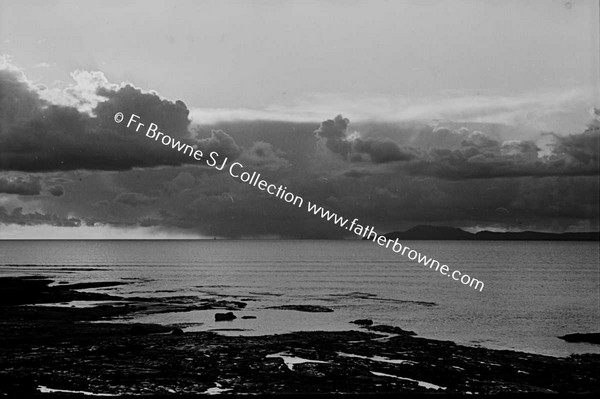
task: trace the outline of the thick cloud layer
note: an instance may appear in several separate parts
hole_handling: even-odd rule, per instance
[[[559,156],[563,155],[567,157],[567,162],[588,166],[592,169],[598,169],[599,155],[600,121],[597,121],[592,125],[582,134],[574,134],[563,137],[555,135],[557,142],[553,152]]]
[[[425,140],[426,132],[421,132],[414,141],[424,143],[427,149],[409,145],[399,145],[388,138],[380,139],[352,137],[346,134],[350,121],[339,114],[335,119],[322,122],[314,134],[325,143],[325,147],[333,153],[341,155],[343,159],[353,162],[369,161],[375,164],[396,163],[395,169],[414,175],[428,176],[449,179],[462,179],[537,176],[591,176],[599,174],[598,149],[600,141],[600,133],[597,124],[593,124],[584,132],[563,137],[554,135],[556,142],[550,155],[539,156],[540,149],[533,141],[519,140],[508,140],[502,142],[480,131],[471,131],[464,127],[456,130],[440,127],[436,127],[429,132],[430,137]]]
[[[598,154],[600,142],[600,131],[598,126],[593,125],[583,133],[562,137],[556,137],[557,141],[549,155],[539,156],[540,149],[535,143],[528,141],[509,140],[501,143],[488,137],[480,132],[475,132],[461,142],[461,147],[453,150],[447,149],[432,149],[417,161],[409,166],[408,170],[415,175],[424,175],[450,179],[494,178],[501,177],[552,176],[597,176],[599,168]]]
[[[14,209],[10,212],[7,211],[5,207],[0,206],[0,223],[8,224],[27,225],[36,225],[45,224],[55,226],[77,227],[82,224],[81,220],[77,218],[62,217],[55,214],[46,214],[37,212],[31,213],[23,213],[23,209],[19,207]]]
[[[343,159],[349,159],[352,161],[363,161],[363,155],[367,155],[370,160],[375,163],[385,163],[397,161],[408,161],[416,156],[411,150],[403,148],[391,140],[387,139],[373,139],[351,138],[347,136],[347,130],[350,120],[339,115],[332,120],[327,120],[321,123],[320,127],[314,132],[317,138],[323,141],[328,149],[334,153],[341,155]]]
[[[172,101],[128,85],[110,85],[95,74],[84,75],[99,84],[95,92],[73,93],[69,98],[81,99],[85,106],[78,107],[70,102],[49,102],[39,97],[38,89],[13,71],[0,71],[0,229],[10,224],[68,226],[82,225],[149,226],[164,230],[184,228],[204,236],[237,237],[336,238],[352,236],[347,231],[244,183],[179,153],[113,121],[115,112],[140,115],[140,121],[157,123],[159,130],[207,152],[214,151],[242,163],[247,170],[260,172],[265,179],[348,218],[355,218],[382,231],[401,229],[424,223],[483,228],[490,227],[520,230],[593,230],[598,228],[598,205],[600,121],[595,120],[586,131],[565,136],[526,132],[510,126],[451,122],[364,122],[353,124],[341,115],[323,122],[231,121],[211,125],[191,120],[189,108],[181,101]],[[93,93],[93,102],[85,101]]]
[[[27,176],[13,176],[9,175],[7,176],[0,176],[0,193],[12,194],[25,195],[39,195],[41,190],[41,185],[39,179]]]
[[[57,185],[58,186],[53,186],[48,189],[48,190],[51,195],[59,197],[60,196],[64,195],[64,187]]]
[[[118,194],[114,200],[116,203],[120,203],[132,206],[137,206],[150,205],[157,201],[155,199],[139,193],[127,192]]]
[[[126,127],[126,123],[118,124],[114,122],[114,113],[121,112],[128,116],[135,112],[145,124],[155,123],[161,131],[176,139],[206,151],[217,151],[221,156],[237,157],[241,151],[234,141],[225,132],[217,131],[207,138],[197,137],[190,132],[189,110],[183,102],[164,100],[154,93],[146,93],[129,85],[115,89],[99,88],[98,95],[105,99],[92,110],[95,116],[91,116],[72,107],[50,104],[41,99],[36,91],[11,71],[0,71],[0,104],[2,108],[0,139],[0,170],[11,171],[41,172],[75,170],[126,170],[135,167],[173,166],[194,162],[193,158],[187,157]]]

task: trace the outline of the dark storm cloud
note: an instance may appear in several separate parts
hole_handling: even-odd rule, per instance
[[[348,119],[338,115],[332,120],[327,120],[321,123],[318,129],[314,131],[315,135],[319,138],[323,140],[327,148],[334,153],[342,155],[345,160],[351,150],[351,145],[346,136],[346,130],[349,123]]]
[[[422,149],[405,145],[415,155],[412,160],[396,163],[352,162],[328,151],[324,153],[307,144],[298,146],[306,151],[288,151],[294,160],[289,167],[265,171],[264,176],[291,189],[304,198],[349,218],[357,217],[365,224],[372,224],[383,231],[408,228],[415,224],[432,223],[460,226],[491,225],[522,229],[539,229],[560,231],[586,221],[597,225],[598,212],[594,210],[594,189],[597,185],[597,175],[578,175],[576,170],[567,168],[568,159],[573,167],[576,158],[555,151],[546,156],[538,156],[541,150],[533,141],[513,140],[503,141],[482,132],[459,128],[459,136],[450,149]],[[147,193],[162,180],[167,200],[148,205],[146,214],[138,213],[129,219],[130,224],[171,228],[192,228],[207,236],[234,237],[340,238],[347,235],[346,231],[281,201],[265,195],[254,188],[231,179],[227,174],[182,167],[170,170],[146,172],[148,192],[139,187],[134,190]],[[260,144],[260,127],[265,126],[277,130],[278,124],[251,122],[257,132],[250,141],[259,144],[247,146],[240,157],[242,163],[250,165],[248,156],[268,157],[270,146]],[[268,134],[269,141],[281,146],[291,139],[310,144],[310,134],[305,135],[307,126],[293,128],[282,122],[279,136]],[[244,121],[239,126],[229,125],[227,130],[239,131],[234,137],[242,141]],[[132,187],[138,179],[131,170],[128,182],[120,180],[119,185]],[[331,130],[328,137],[342,137]],[[384,137],[378,141],[392,140]],[[362,155],[353,150],[352,155]]]
[[[290,167],[290,164],[285,157],[285,154],[281,151],[274,148],[272,144],[261,141],[256,141],[250,148],[246,149],[240,158],[240,160],[244,165],[251,166],[258,169],[269,170],[281,170]]]
[[[583,133],[563,137],[555,136],[557,141],[549,155],[537,157],[540,150],[534,142],[512,140],[501,143],[488,137],[484,133],[474,132],[461,142],[461,147],[457,149],[431,149],[416,161],[406,166],[405,170],[414,175],[424,175],[448,179],[464,179],[510,177],[545,176],[597,176],[599,172],[598,156],[600,140],[600,130],[593,126]]]
[[[35,90],[7,72],[0,72],[0,170],[45,172],[30,176],[11,173],[0,178],[0,192],[32,196],[44,191],[51,194],[38,197],[1,196],[0,223],[66,225],[154,226],[166,230],[185,227],[206,236],[239,237],[337,238],[351,235],[345,230],[237,180],[224,171],[196,167],[200,164],[166,147],[125,126],[114,122],[114,113],[137,114],[141,123],[157,123],[159,130],[207,152],[216,151],[232,160],[236,158],[249,170],[259,170],[263,178],[350,219],[356,217],[382,231],[401,229],[424,223],[446,224],[458,226],[497,225],[523,229],[564,229],[583,223],[598,226],[598,128],[593,126],[581,135],[553,136],[554,146],[548,151],[538,140],[506,127],[444,122],[444,126],[433,126],[418,122],[400,123],[365,121],[349,126],[349,120],[341,116],[319,123],[298,123],[282,121],[232,121],[211,125],[190,124],[188,106],[130,86],[97,91],[105,100],[93,108],[93,116],[69,107],[48,104],[39,98]],[[39,206],[36,212],[23,214],[22,205],[29,209]]]
[[[0,70],[0,134],[6,134],[8,128],[32,117],[38,117],[41,108],[44,104],[40,98],[35,94],[20,80],[17,74],[8,70]]]
[[[27,225],[39,225],[41,224],[57,226],[77,227],[83,224],[81,220],[77,218],[62,217],[55,214],[48,214],[37,212],[23,214],[23,208],[19,207],[14,209],[9,213],[4,206],[0,206],[0,223],[8,224]]]
[[[219,130],[212,130],[209,138],[199,139],[197,143],[198,147],[204,151],[204,153],[208,153],[215,151],[222,157],[237,158],[243,150],[236,144],[234,139],[222,130],[218,129]]]
[[[451,129],[447,127],[440,126],[428,129],[426,128],[421,129],[420,133],[412,140],[412,144],[420,148],[427,149],[437,148],[440,149],[447,149],[459,147],[462,141],[466,140],[470,134],[470,130],[465,127],[462,127],[458,129]]]
[[[600,122],[597,122],[592,125],[583,133],[578,135],[574,134],[566,136],[562,136],[554,135],[557,141],[557,143],[554,148],[554,153],[558,155],[563,155],[578,163],[585,165],[589,165],[597,168],[599,163]]]
[[[353,151],[360,154],[368,154],[373,163],[385,163],[397,161],[407,161],[413,159],[418,155],[418,151],[413,148],[402,148],[392,141],[388,139],[379,140],[369,139],[359,139],[353,140],[352,145]]]
[[[116,112],[123,112],[127,118],[134,112],[147,126],[154,122],[161,131],[175,138],[205,151],[217,151],[221,156],[237,157],[241,151],[232,138],[222,131],[214,132],[207,138],[193,136],[188,129],[190,124],[189,111],[183,102],[164,100],[154,93],[146,93],[131,86],[125,86],[115,90],[103,88],[98,89],[98,94],[106,99],[93,109],[94,117],[70,107],[45,103],[32,88],[9,71],[0,71],[0,128],[0,170],[47,172],[83,169],[94,170],[124,170],[136,167],[148,167],[168,165],[179,165],[196,161],[146,137],[142,128],[138,133],[126,127],[127,120],[118,125],[113,119]]]
[[[346,133],[350,120],[339,115],[332,120],[327,120],[321,123],[320,127],[314,132],[317,137],[323,141],[328,149],[334,153],[340,154],[345,159],[349,159],[352,161],[363,161],[362,154],[367,155],[373,163],[385,163],[399,161],[406,161],[415,158],[415,150],[411,149],[403,148],[393,141],[388,139],[360,138],[349,138]]]
[[[483,133],[478,131],[475,131],[467,136],[461,143],[462,147],[489,148],[497,148],[500,144],[498,141],[494,140]]]
[[[54,196],[60,197],[60,196],[64,195],[64,187],[57,185],[58,186],[53,186],[48,189],[49,193]]]
[[[351,169],[343,173],[343,176],[359,179],[364,177],[368,177],[373,175],[373,173],[365,170],[363,170]]]
[[[41,190],[41,186],[39,178],[36,178],[28,176],[0,176],[0,193],[11,194],[23,195],[30,196],[35,195],[39,195]]]
[[[326,159],[312,158],[313,162],[300,168],[293,164],[287,169],[278,169],[273,176],[269,170],[262,173],[275,183],[285,185],[304,198],[349,218],[358,217],[363,224],[371,224],[384,231],[408,228],[416,224],[431,223],[459,226],[490,225],[522,229],[540,229],[560,231],[583,222],[597,223],[598,215],[594,208],[597,198],[594,194],[598,176],[505,177],[465,179],[465,164],[460,171],[461,178],[422,177],[422,172],[414,174],[396,170],[388,164],[357,163],[345,162],[336,156],[336,163],[328,164]],[[145,226],[192,229],[206,236],[231,237],[341,238],[348,235],[346,231],[300,209],[295,208],[252,187],[232,179],[228,174],[185,166],[179,167],[128,171],[120,173],[102,172],[111,176],[107,187],[128,188],[128,193],[134,192],[157,200],[147,205],[124,205],[118,201],[105,202],[92,217],[85,221],[94,220],[107,224],[126,226]],[[488,151],[499,157],[515,157],[522,163],[528,161],[538,149],[529,143],[509,141],[491,147],[474,140],[461,147],[462,159]],[[76,216],[82,215],[86,208],[77,208]],[[96,190],[99,179],[88,183]],[[452,162],[438,159],[441,164]],[[73,205],[64,209],[73,210]]]
[[[536,161],[539,153],[541,149],[534,143],[530,141],[523,141],[512,140],[502,143],[500,150],[503,155],[513,156],[516,155],[520,157],[521,159],[531,161]]]
[[[343,159],[352,162],[370,161],[374,164],[384,164],[396,162],[395,170],[417,176],[428,176],[452,180],[482,178],[540,176],[582,176],[598,174],[598,127],[594,125],[585,132],[564,137],[556,136],[557,142],[549,156],[537,156],[541,150],[533,141],[523,140],[515,140],[501,141],[481,131],[472,131],[465,127],[454,129],[438,127],[429,131],[422,129],[420,133],[412,138],[413,143],[421,143],[424,148],[413,145],[400,145],[389,138],[354,138],[347,134],[349,120],[338,115],[335,119],[323,122],[315,132],[316,137],[323,142],[329,151],[341,155]]]
[[[191,173],[187,172],[181,172],[172,180],[165,183],[166,191],[168,193],[179,193],[185,190],[189,190],[195,185],[196,181],[195,177]]]
[[[316,141],[314,130],[318,125],[318,121],[313,123],[302,122],[251,120],[253,121],[235,121],[219,122],[218,124],[204,125],[195,124],[194,130],[205,136],[209,135],[212,130],[222,129],[235,140],[237,144],[244,148],[244,155],[251,155],[256,142],[270,143],[277,157],[286,159],[281,165],[289,164],[292,169],[287,171],[292,174],[293,170],[305,170],[310,168],[314,163]]]
[[[146,206],[151,205],[156,202],[156,198],[149,197],[143,194],[139,193],[129,192],[124,193],[120,193],[115,197],[114,202],[128,205],[133,206]]]

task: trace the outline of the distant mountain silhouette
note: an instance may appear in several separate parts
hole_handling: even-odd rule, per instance
[[[530,231],[514,232],[501,232],[481,231],[477,233],[471,233],[458,228],[443,226],[436,226],[420,225],[403,232],[392,232],[383,234],[387,239],[412,240],[487,240],[510,241],[600,241],[600,232],[556,233],[550,233]]]

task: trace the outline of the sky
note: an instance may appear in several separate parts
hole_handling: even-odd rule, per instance
[[[447,225],[469,229],[564,231],[598,230],[598,149],[600,96],[599,13],[598,1],[468,1],[458,0],[340,1],[68,1],[0,0],[0,238],[352,238],[350,233],[213,169],[113,122],[115,112],[134,113],[178,139],[207,152],[214,151],[332,211],[376,227],[381,232],[406,229],[419,224]]]

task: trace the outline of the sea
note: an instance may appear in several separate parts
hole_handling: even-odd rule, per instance
[[[560,357],[581,353],[600,353],[600,345],[565,342],[557,337],[565,334],[600,332],[600,282],[599,245],[595,242],[406,241],[406,245],[484,283],[483,291],[476,290],[370,241],[350,240],[147,240],[18,241],[0,241],[0,276],[46,276],[58,283],[120,281],[128,284],[86,290],[130,297],[188,297],[192,302],[211,298],[247,302],[247,307],[235,313],[239,318],[226,322],[214,322],[214,314],[220,310],[203,310],[127,316],[112,322],[142,322],[180,325],[187,331],[213,331],[226,335],[266,335],[300,331],[330,331],[359,329],[351,320],[371,319],[377,324],[391,325],[414,331],[421,337],[452,341],[465,345],[514,350]],[[317,305],[329,308],[334,312],[316,313],[270,308],[282,305]],[[49,304],[55,306],[90,306],[94,304],[78,303]],[[241,316],[256,316],[256,319],[242,319]]]

